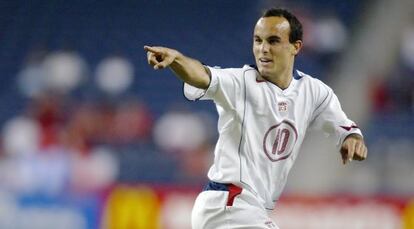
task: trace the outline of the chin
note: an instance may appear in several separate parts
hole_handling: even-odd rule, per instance
[[[269,75],[270,71],[268,70],[271,70],[265,67],[259,66],[257,64],[258,72],[261,74],[259,75],[266,76],[264,75]]]
[[[267,77],[268,74],[269,76],[269,72],[265,70],[259,68],[259,72],[262,77]]]

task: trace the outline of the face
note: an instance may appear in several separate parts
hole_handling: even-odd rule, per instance
[[[277,77],[293,69],[294,57],[299,51],[302,43],[298,41],[293,44],[289,42],[290,24],[284,17],[265,17],[259,19],[254,29],[253,50],[257,67],[262,77],[267,78]]]

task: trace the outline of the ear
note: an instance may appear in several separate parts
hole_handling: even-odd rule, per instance
[[[299,40],[295,41],[292,45],[293,45],[293,54],[296,55],[298,54],[302,47],[302,43],[303,44],[301,40]]]

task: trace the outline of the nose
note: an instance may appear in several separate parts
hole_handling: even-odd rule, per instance
[[[270,46],[269,45],[267,42],[262,42],[261,46],[260,47],[260,51],[263,53],[268,53],[269,51]]]

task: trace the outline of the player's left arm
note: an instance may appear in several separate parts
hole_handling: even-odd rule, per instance
[[[312,120],[312,128],[321,130],[329,135],[333,135],[336,140],[342,159],[343,164],[346,164],[351,161],[356,160],[361,161],[367,158],[367,150],[362,133],[358,126],[353,121],[348,118],[342,109],[339,100],[332,90],[326,85],[322,83],[319,88],[315,106],[316,106]]]

